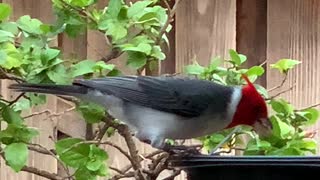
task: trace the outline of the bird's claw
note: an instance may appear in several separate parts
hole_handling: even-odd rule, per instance
[[[170,154],[182,154],[186,155],[189,154],[187,155],[194,154],[192,155],[199,154],[200,154],[200,152],[197,147],[191,146],[175,145],[166,144],[164,148],[162,149],[165,151],[169,153]]]

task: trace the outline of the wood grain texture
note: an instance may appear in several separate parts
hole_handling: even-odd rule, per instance
[[[247,56],[247,61],[244,65],[248,67],[259,65],[266,61],[266,57],[267,49],[266,51],[267,41],[267,0],[236,0],[237,7],[236,14],[236,49],[238,52]],[[266,76],[264,75],[255,82],[261,85],[266,86]]]
[[[29,15],[33,18],[37,18],[46,23],[51,23],[54,19],[51,6],[51,0],[44,0],[40,1],[36,0],[3,0],[1,1],[10,4],[13,9],[13,13],[10,18],[13,20],[17,20],[21,16],[25,15]],[[48,148],[53,148],[53,143],[47,138],[54,133],[54,124],[50,121],[44,121],[42,116],[37,116],[27,120],[26,122],[28,126],[34,127],[38,129],[41,135],[37,137],[33,140],[33,143],[41,144]],[[57,166],[56,160],[49,156],[40,155],[30,151],[29,156],[28,165],[52,172],[56,172]],[[15,173],[1,161],[0,170],[0,179],[13,180],[39,180],[44,178],[28,173],[22,172],[17,174]],[[24,112],[24,114],[29,114],[33,112],[40,111],[46,109],[50,109],[54,111],[56,107],[56,98],[50,97],[47,104],[39,107],[35,108],[28,112]],[[1,94],[6,94],[5,98],[9,99],[18,94],[11,92],[5,87],[12,82],[3,81],[2,85],[3,85]],[[52,43],[55,44],[55,42]]]
[[[320,1],[316,0],[306,0],[302,1],[298,0],[268,0],[268,39],[267,52],[268,66],[273,63],[282,58],[287,58],[296,59],[302,61],[302,64],[298,65],[293,71],[289,73],[288,80],[284,87],[278,90],[281,91],[291,86],[295,83],[296,85],[293,90],[281,95],[299,108],[305,107],[312,104],[320,102],[320,89],[319,85],[320,79],[320,74],[319,70],[320,66],[319,60],[320,54],[320,33],[319,29],[320,25]],[[267,77],[267,87],[270,88],[279,85],[282,79],[282,75],[276,70],[268,68]],[[313,129],[319,129],[320,127],[319,122]],[[320,137],[318,132],[317,137],[318,142],[320,141]],[[272,93],[277,93],[276,91]]]
[[[194,58],[202,65],[207,65],[212,57],[221,56],[222,58],[226,56],[230,48],[235,49],[235,16],[236,0],[183,0],[178,7],[176,17],[176,68],[177,72],[183,72],[184,66],[191,63]]]

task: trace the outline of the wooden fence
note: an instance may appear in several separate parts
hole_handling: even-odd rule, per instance
[[[169,34],[171,47],[166,60],[161,64],[160,73],[167,73],[181,72],[184,66],[191,63],[195,57],[201,65],[207,65],[212,57],[217,56],[227,57],[228,49],[232,48],[249,57],[248,65],[258,65],[266,61],[267,73],[258,81],[265,86],[271,88],[281,83],[283,77],[275,70],[270,69],[269,65],[282,58],[291,58],[304,62],[288,75],[288,80],[283,87],[272,93],[277,93],[286,89],[294,84],[293,89],[282,96],[298,107],[303,107],[320,102],[320,63],[318,59],[320,55],[320,0],[204,0],[181,0],[176,14],[173,31]],[[57,118],[53,117],[48,120],[43,120],[44,116],[37,116],[28,120],[28,124],[39,129],[41,134],[34,142],[39,143],[49,148],[53,146],[52,141],[47,137],[52,136],[59,137],[65,134],[77,137],[85,137],[86,125],[83,121],[79,120],[79,116],[72,111]],[[70,39],[64,35],[59,36],[55,43],[62,49],[66,57],[97,59],[101,58],[101,54],[107,54],[110,48],[106,45],[103,35],[95,32],[89,32],[76,39]],[[50,0],[1,0],[13,7],[14,14],[12,19],[16,19],[23,15],[28,14],[45,22],[51,23],[54,19]],[[58,172],[57,161],[47,156],[40,156],[30,153],[29,165],[53,172]],[[44,178],[23,172],[16,174],[6,166],[2,159],[0,165],[0,180],[39,180]],[[73,106],[60,99],[51,96],[47,105],[31,110],[34,112],[49,109],[54,113],[62,112]],[[110,157],[109,162],[114,166],[119,167],[123,166],[124,158],[106,146]],[[13,95],[6,89],[8,81],[1,81],[1,95],[9,98]],[[124,68],[124,62],[121,56],[111,62]],[[142,153],[150,151],[150,147],[140,144],[139,151]],[[115,142],[125,144],[118,136],[111,138]],[[99,0],[101,7],[106,5],[106,0]],[[131,73],[131,69],[126,69],[126,73]],[[319,142],[320,135],[316,135]],[[312,127],[318,129],[319,125]]]

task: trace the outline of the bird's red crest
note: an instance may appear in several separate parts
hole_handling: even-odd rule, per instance
[[[247,76],[248,75],[243,74],[241,75],[243,79],[247,82],[247,84],[255,89],[254,85],[252,83]]]
[[[242,124],[252,125],[258,118],[267,118],[267,109],[266,104],[264,99],[261,95],[257,90],[253,84],[245,74],[242,74],[242,78],[248,83],[242,89],[242,96],[241,101],[240,101],[236,112],[233,121],[229,126],[230,127],[237,125]]]

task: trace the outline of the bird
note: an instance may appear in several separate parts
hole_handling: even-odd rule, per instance
[[[59,95],[68,96],[72,96],[81,100],[92,102],[103,106],[110,115],[128,126],[133,133],[135,137],[157,149],[164,149],[167,145],[166,140],[169,139],[173,140],[197,138],[212,134],[219,131],[241,125],[246,125],[250,126],[259,133],[264,134],[272,129],[272,125],[268,118],[268,112],[266,103],[264,99],[245,75],[242,76],[247,83],[245,85],[237,86],[223,85],[210,81],[187,77],[161,76],[145,76],[123,75],[124,76],[105,77],[89,79],[75,79],[71,85],[41,84],[23,83],[10,85],[9,88],[18,92],[28,92]]]

